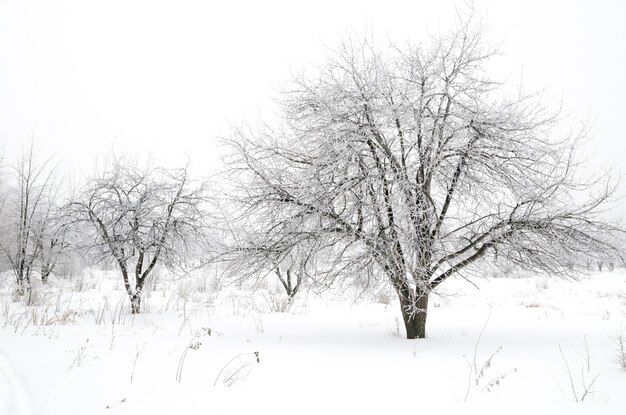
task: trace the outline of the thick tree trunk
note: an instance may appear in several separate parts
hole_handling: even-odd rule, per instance
[[[421,293],[416,295],[416,300],[413,301],[405,296],[400,295],[400,301],[401,309],[406,331],[407,339],[411,339],[426,338],[426,325],[428,302],[428,293]]]

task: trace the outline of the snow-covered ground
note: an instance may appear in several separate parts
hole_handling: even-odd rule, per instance
[[[434,414],[467,413],[569,413],[626,414],[626,372],[617,362],[618,348],[613,338],[626,324],[626,272],[596,274],[576,282],[533,276],[521,278],[487,278],[474,281],[481,290],[462,280],[448,281],[442,287],[445,295],[431,299],[427,340],[404,340],[397,302],[386,292],[356,300],[348,292],[321,297],[303,291],[289,313],[271,313],[274,284],[254,295],[228,287],[217,292],[215,283],[199,278],[184,280],[160,280],[145,299],[146,314],[129,316],[126,299],[116,274],[91,271],[78,280],[52,280],[49,287],[39,287],[36,307],[10,302],[10,273],[0,281],[0,415],[168,414],[423,413]]]

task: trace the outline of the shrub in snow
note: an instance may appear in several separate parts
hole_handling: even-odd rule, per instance
[[[616,348],[616,361],[622,369],[626,370],[626,329],[622,326],[616,334],[612,338]]]

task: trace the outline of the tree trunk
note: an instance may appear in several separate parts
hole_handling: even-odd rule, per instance
[[[134,293],[130,294],[131,304],[131,314],[139,314],[141,305],[141,295],[143,290],[143,286],[146,278],[136,278],[135,284],[135,288]]]
[[[130,295],[131,309],[131,313],[134,314],[138,314],[140,313],[141,301],[141,297],[140,293],[135,293]]]
[[[13,301],[17,301],[23,297],[26,291],[25,285],[24,285],[23,281],[19,280],[21,281],[16,282],[15,289],[13,293],[12,299]]]
[[[135,279],[133,286],[129,278],[128,273],[126,265],[122,260],[118,259],[118,265],[120,266],[125,287],[130,299],[131,311],[132,314],[140,314],[141,298],[141,287],[139,284],[140,280]]]
[[[43,284],[47,284],[48,282],[49,275],[50,275],[52,270],[50,267],[42,266],[41,273],[41,280]]]
[[[414,301],[404,296],[400,295],[400,301],[401,309],[406,331],[407,339],[411,339],[426,338],[426,325],[428,301],[428,293],[421,293],[416,295],[416,300]]]

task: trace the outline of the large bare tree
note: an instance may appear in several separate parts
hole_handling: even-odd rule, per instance
[[[187,168],[173,169],[142,167],[137,163],[123,158],[110,163],[105,169],[89,180],[77,200],[70,205],[73,217],[92,223],[94,246],[115,262],[121,272],[125,288],[130,298],[132,313],[140,313],[143,285],[157,264],[171,265],[180,263],[183,257],[193,252],[192,248],[206,241],[206,214],[202,210],[207,197],[204,184],[196,185],[188,176]]]
[[[275,254],[287,256],[297,246],[307,246],[316,262],[318,278],[331,282],[338,277],[356,279],[384,277],[397,292],[408,338],[425,338],[428,297],[441,283],[470,269],[488,257],[553,274],[567,274],[583,263],[575,258],[596,257],[615,250],[610,237],[618,228],[602,220],[601,211],[614,189],[601,180],[583,180],[577,175],[575,151],[584,134],[559,135],[559,117],[548,112],[536,96],[506,95],[503,86],[490,78],[484,69],[495,52],[484,43],[482,29],[462,18],[456,29],[425,44],[379,47],[368,37],[347,39],[312,74],[297,76],[282,92],[282,120],[278,125],[241,129],[229,141],[233,149],[231,176],[239,185],[235,198],[240,202],[239,216],[263,240],[260,244]]]

